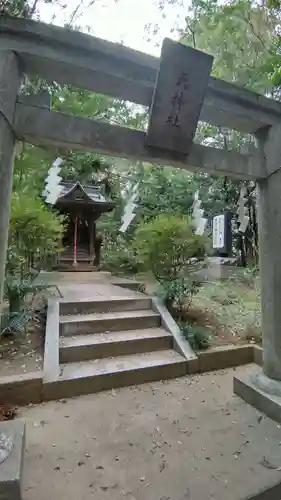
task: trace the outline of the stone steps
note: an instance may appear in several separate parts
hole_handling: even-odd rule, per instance
[[[130,355],[86,361],[77,363],[69,363],[61,365],[61,373],[58,381],[44,384],[44,395],[46,399],[57,399],[65,397],[72,397],[84,394],[88,394],[105,390],[159,380],[173,378],[183,376],[187,374],[187,364],[185,359],[173,350],[170,349],[135,355]]]
[[[108,285],[95,285],[87,292],[77,284],[73,284],[73,290],[66,287],[64,297],[53,309],[56,316],[55,325],[48,316],[47,325],[47,355],[44,362],[45,380],[43,386],[44,398],[51,399],[76,396],[119,387],[182,376],[187,373],[187,360],[173,349],[174,336],[162,326],[160,313],[152,311],[152,299],[138,292],[125,291],[116,286]],[[55,343],[49,339],[56,337]]]
[[[132,280],[120,277],[112,277],[111,279],[111,283],[114,285],[131,290],[136,291],[138,291],[139,290],[142,283],[135,280]]]
[[[81,271],[78,273],[73,272],[73,269],[69,270],[61,271],[54,271],[50,272],[46,271],[42,271],[38,276],[35,281],[35,283],[40,283],[42,282],[50,285],[55,284],[59,286],[66,284],[73,286],[74,292],[76,285],[95,286],[98,284],[110,283],[111,273],[106,271],[98,271],[92,268],[91,272],[85,271]],[[79,297],[79,294],[76,295]]]
[[[60,301],[60,315],[78,315],[94,313],[104,313],[126,311],[130,311],[145,310],[150,309],[151,305],[151,298],[142,297],[140,293],[140,298],[130,297],[116,297],[106,300],[94,300],[68,301]]]
[[[171,334],[162,328],[153,328],[151,329],[132,330],[111,332],[112,333],[80,335],[73,337],[62,337],[60,340],[60,346],[59,359],[61,363],[77,362],[100,358],[106,358],[155,351],[172,348],[173,338]]]
[[[121,311],[105,313],[97,313],[78,315],[69,315],[67,316],[61,315],[59,320],[60,324],[60,335],[65,336],[69,335],[101,333],[112,331],[125,330],[139,329],[156,327],[160,326],[160,315],[150,310],[134,310],[132,311]]]
[[[62,259],[57,266],[57,269],[61,271],[66,271],[74,273],[93,272],[98,272],[98,268],[97,270],[90,261],[88,258],[88,262],[80,260],[77,260],[77,265],[73,267],[73,263],[70,261],[64,260]]]
[[[80,261],[83,262],[91,262],[92,259],[91,259],[90,255],[85,252],[86,253],[80,253],[76,255],[76,259],[78,263]],[[72,254],[68,253],[70,254],[61,255],[60,258],[60,262],[73,262],[74,258],[73,254]]]

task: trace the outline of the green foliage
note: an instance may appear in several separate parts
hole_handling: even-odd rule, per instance
[[[104,268],[109,270],[118,274],[136,274],[139,269],[139,265],[134,249],[129,241],[122,236],[118,236],[113,242],[108,240],[104,248],[103,253],[103,258]]]
[[[42,3],[49,4],[55,4],[53,5],[59,4],[63,9],[65,4],[61,3],[60,5],[60,0],[0,0],[0,14],[8,15],[14,17],[21,17],[30,19],[35,17],[38,18],[40,9]]]
[[[5,281],[5,297],[9,304],[9,312],[1,318],[0,331],[0,336],[8,333],[17,334],[24,334],[29,321],[38,319],[36,310],[33,304],[36,296],[40,293],[52,287],[54,287],[61,298],[62,296],[57,285],[51,285],[44,283],[39,283],[37,280],[39,271],[30,270],[22,275],[6,272]]]
[[[245,271],[245,274],[250,277],[255,278],[257,278],[259,275],[259,265],[249,265]]]
[[[280,0],[268,0],[267,4],[270,9],[278,9],[279,11],[280,7]]]
[[[204,238],[200,236],[195,235],[193,225],[190,218],[164,214],[158,216],[149,222],[140,224],[136,231],[134,242],[134,246],[137,257],[144,271],[151,271],[157,280],[176,278],[184,268],[192,257],[202,257],[205,251]]]
[[[241,277],[241,281],[242,281],[247,285],[250,287],[255,287],[257,280],[258,279],[260,270],[258,265],[253,264],[252,266],[251,264],[244,268],[243,277]]]
[[[242,0],[221,4],[215,1],[205,1],[197,2],[196,0],[191,3],[190,13],[186,18],[186,26],[181,37],[184,42],[211,53],[215,56],[213,67],[213,75],[224,80],[235,82],[244,87],[263,93],[272,91],[272,84],[268,75],[264,71],[264,62],[269,55],[273,47],[275,36],[274,29],[277,19],[262,7],[246,0]]]
[[[23,308],[25,298],[29,295],[35,296],[39,293],[51,287],[48,284],[35,282],[38,276],[39,271],[35,271],[29,270],[28,272],[21,275],[10,274],[9,272],[6,272],[5,281],[5,295],[9,303],[9,310],[10,314],[17,313]],[[59,294],[61,295],[57,286],[55,285],[50,285],[55,287]]]
[[[12,313],[2,316],[1,320],[0,329],[0,340],[1,336],[9,334],[16,335],[25,335],[28,323],[32,320],[37,320],[37,315],[34,309],[28,307],[22,309],[17,312]]]
[[[36,287],[34,290],[34,285],[33,283],[34,279],[31,274],[20,276],[21,275],[16,276],[6,271],[5,280],[5,296],[9,303],[9,310],[10,314],[21,312],[20,311],[23,305],[23,302],[26,296],[34,291],[38,290]]]
[[[198,283],[194,280],[189,277],[176,277],[175,279],[161,280],[158,285],[157,294],[163,301],[169,311],[172,312],[172,311],[181,313],[183,310],[186,311],[191,303],[193,296],[198,292],[199,288]]]
[[[222,306],[226,306],[237,303],[239,302],[235,293],[231,293],[228,289],[227,291],[223,286],[221,287],[214,287],[213,291],[210,296],[210,299],[222,305]]]
[[[110,122],[115,124],[124,125],[135,128],[143,129],[146,124],[147,118],[146,112],[140,110],[140,106],[130,105],[124,101],[111,98],[102,94],[98,94],[82,89],[76,89],[70,86],[57,86],[52,89],[53,99],[53,107],[56,111],[60,111]]]
[[[9,235],[9,244],[7,268],[8,272],[16,272],[21,268],[29,266],[38,259],[42,260],[48,256],[53,255],[60,249],[62,234],[63,236],[63,217],[57,215],[48,209],[40,199],[32,197],[28,193],[20,194],[14,193],[12,198]]]
[[[110,164],[104,161],[99,155],[91,153],[75,152],[71,151],[65,158],[65,163],[62,168],[61,173],[62,176],[65,181],[78,181],[85,184],[93,184],[98,179],[100,174],[104,174],[109,172],[110,168]]]
[[[202,350],[207,349],[210,345],[210,338],[207,330],[203,327],[195,326],[185,323],[181,325],[181,330],[183,337],[187,340],[192,348],[192,349],[197,350]]]
[[[193,201],[194,193],[198,186],[193,180],[193,174],[180,169],[168,167],[159,167],[148,163],[142,164],[138,163],[135,167],[131,169],[131,183],[139,183],[139,198],[137,212],[139,218],[147,221],[162,213],[172,213],[175,215],[188,215]]]
[[[16,155],[14,164],[13,181],[13,191],[22,194],[28,192],[30,196],[42,195],[41,194],[43,190],[46,177],[49,169],[54,158],[54,152],[49,149],[45,149],[33,146],[32,145],[18,142],[16,149]]]
[[[54,110],[77,115],[93,118],[100,118],[106,115],[114,100],[101,94],[97,94],[83,89],[74,89],[70,86],[56,87],[53,92],[53,104]]]
[[[138,219],[148,221],[157,215],[162,214],[185,215],[191,215],[191,209],[194,197],[194,193],[199,190],[205,212],[208,216],[213,215],[225,210],[236,210],[241,185],[241,181],[226,179],[222,177],[216,177],[203,173],[193,173],[180,169],[169,167],[160,167],[146,163],[142,164],[132,165],[130,172],[124,172],[124,184],[129,178],[132,184],[139,182],[139,197],[137,211]],[[206,137],[209,131],[205,129],[200,142],[204,143],[204,133]],[[220,142],[223,142],[223,136],[220,136]],[[231,149],[230,142],[227,149]]]
[[[35,9],[33,9],[32,4],[26,0],[1,0],[0,3],[0,13],[4,13],[4,14],[16,17],[24,17],[28,18],[31,17],[34,12]],[[37,1],[35,4],[36,9],[36,5]]]
[[[192,310],[188,316],[191,322],[195,322],[199,325],[205,325],[208,330],[213,332],[218,336],[222,335],[226,339],[231,339],[231,336],[235,344],[239,338],[244,339],[247,337],[255,337],[255,331],[259,335],[261,330],[260,305],[260,288],[258,279],[254,280],[251,286],[242,279],[238,278],[213,282],[207,282],[203,284],[192,305]]]

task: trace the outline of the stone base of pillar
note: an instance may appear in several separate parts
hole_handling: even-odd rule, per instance
[[[22,500],[22,480],[23,464],[25,445],[25,422],[22,420],[17,420],[2,422],[0,424],[0,437],[2,434],[2,438],[0,441],[0,496],[1,500]],[[5,453],[4,447],[3,447],[10,439],[12,448],[9,452]]]
[[[234,393],[244,400],[246,402],[277,422],[281,423],[281,382],[270,379],[265,376],[261,368],[255,368],[253,371],[244,375],[234,375]]]

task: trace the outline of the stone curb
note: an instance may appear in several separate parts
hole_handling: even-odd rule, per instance
[[[44,382],[48,382],[57,381],[59,377],[59,310],[59,300],[54,298],[48,300],[47,316],[45,336],[44,355],[44,362],[43,367],[44,377]]]
[[[198,353],[199,363],[199,367],[198,371],[202,373],[215,370],[219,370],[249,364],[254,362],[254,346],[251,344],[246,344],[244,345],[231,345],[221,346],[202,351]]]
[[[179,327],[163,303],[160,299],[156,297],[152,297],[152,309],[160,314],[161,320],[161,325],[168,331],[172,334],[173,338],[173,348],[187,360],[187,373],[197,373],[199,370],[199,362],[198,357],[191,347],[187,340],[182,337],[181,331]]]
[[[211,349],[204,352],[198,353],[198,356],[192,357],[192,351],[188,343],[189,349],[185,350],[187,346],[182,344],[177,345],[177,340],[174,335],[174,348],[187,359],[187,374],[203,373],[209,371],[225,369],[250,363],[260,364],[262,351],[260,347],[251,345],[237,346],[225,346]],[[19,405],[36,404],[44,401],[43,385],[47,385],[43,377],[43,371],[36,372],[18,375],[6,376],[0,377],[0,403],[7,403]]]
[[[43,375],[43,371],[35,372],[17,375],[7,376],[0,377],[0,403],[23,405],[40,403],[42,399]]]

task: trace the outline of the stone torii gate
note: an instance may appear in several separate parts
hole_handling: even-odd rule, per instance
[[[38,145],[51,145],[67,149],[91,150],[105,154],[137,159],[210,173],[257,180],[259,193],[258,200],[262,309],[263,353],[263,370],[247,379],[235,378],[234,390],[245,399],[270,415],[281,420],[281,131],[281,104],[222,81],[209,77],[213,59],[209,56],[169,40],[164,41],[160,63],[158,59],[131,49],[64,28],[31,21],[0,16],[0,303],[3,296],[4,270],[7,245],[14,150],[16,138]],[[150,107],[149,124],[146,132],[52,111],[34,98],[24,99],[19,94],[23,73],[37,75],[48,81],[67,84]],[[202,146],[193,142],[198,119],[217,126],[222,126],[255,135],[258,145],[255,154],[244,154]]]

